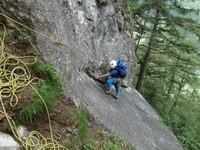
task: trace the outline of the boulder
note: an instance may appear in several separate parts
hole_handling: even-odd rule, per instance
[[[13,137],[7,134],[0,132],[0,150],[20,150],[20,146],[13,138]]]

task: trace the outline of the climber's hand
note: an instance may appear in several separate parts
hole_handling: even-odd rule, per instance
[[[99,79],[100,77],[101,76],[97,75],[96,74],[95,79]]]

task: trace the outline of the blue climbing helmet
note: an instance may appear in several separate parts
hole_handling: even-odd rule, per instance
[[[127,76],[128,72],[126,65],[126,63],[122,60],[118,60],[117,63],[116,69],[117,69],[119,77],[121,78],[125,78]]]

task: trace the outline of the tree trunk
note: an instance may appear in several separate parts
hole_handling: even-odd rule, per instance
[[[176,72],[174,71],[173,70],[172,75],[170,80],[170,84],[169,87],[167,91],[167,95],[165,99],[165,103],[164,101],[163,104],[162,108],[163,112],[164,113],[165,113],[165,109],[166,109],[167,102],[166,102],[169,98],[174,84],[173,82],[175,75]],[[168,111],[167,109],[166,112]],[[163,115],[164,115],[165,114],[163,114]]]
[[[183,87],[183,82],[184,80],[183,77],[179,86],[178,93],[175,100],[170,109],[169,114],[173,113],[172,112],[175,108],[177,104],[179,97],[181,91]]]
[[[156,13],[154,25],[152,30],[148,46],[147,50],[143,58],[141,63],[139,77],[136,85],[136,89],[140,92],[141,92],[141,88],[142,89],[145,77],[145,76],[147,65],[149,61],[150,54],[152,49],[152,46],[154,38],[155,33],[157,29],[158,21],[159,14],[159,10],[157,10]]]
[[[171,84],[170,84],[167,92],[167,96],[166,100],[170,99],[169,98],[170,93],[171,95],[171,91],[173,87],[174,83],[174,79],[176,71],[176,66],[177,66],[179,62],[180,56],[178,56],[176,61],[175,66],[172,70],[172,75],[170,79]]]

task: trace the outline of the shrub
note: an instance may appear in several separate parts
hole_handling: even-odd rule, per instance
[[[89,116],[87,112],[83,109],[79,107],[74,111],[73,115],[78,128],[76,134],[70,138],[70,140],[66,145],[67,148],[71,150],[80,150],[78,149],[87,150],[136,150],[132,146],[127,144],[124,139],[123,139],[118,136],[114,135],[110,135],[109,133],[102,130],[96,133],[96,138],[94,139],[91,138],[91,131],[88,124],[89,124]]]
[[[64,83],[63,82],[63,81],[57,72],[53,67],[54,66],[52,66],[48,64],[45,64],[41,61],[43,60],[38,59],[35,63],[29,66],[34,72],[38,77],[49,81],[50,82],[55,86],[60,89]]]
[[[40,97],[41,96],[46,104],[48,109],[49,108],[53,106],[54,106],[61,92],[61,79],[52,66],[41,63],[43,62],[39,60],[34,64],[29,67],[33,70],[34,70],[35,73],[39,73],[40,76],[46,76],[46,82],[44,79],[40,79],[36,89],[40,96],[36,93],[37,92],[33,92],[32,97],[32,103],[22,108],[22,109],[17,117],[18,121],[24,124],[32,123],[34,120],[38,115],[46,110],[44,105],[43,102]]]

